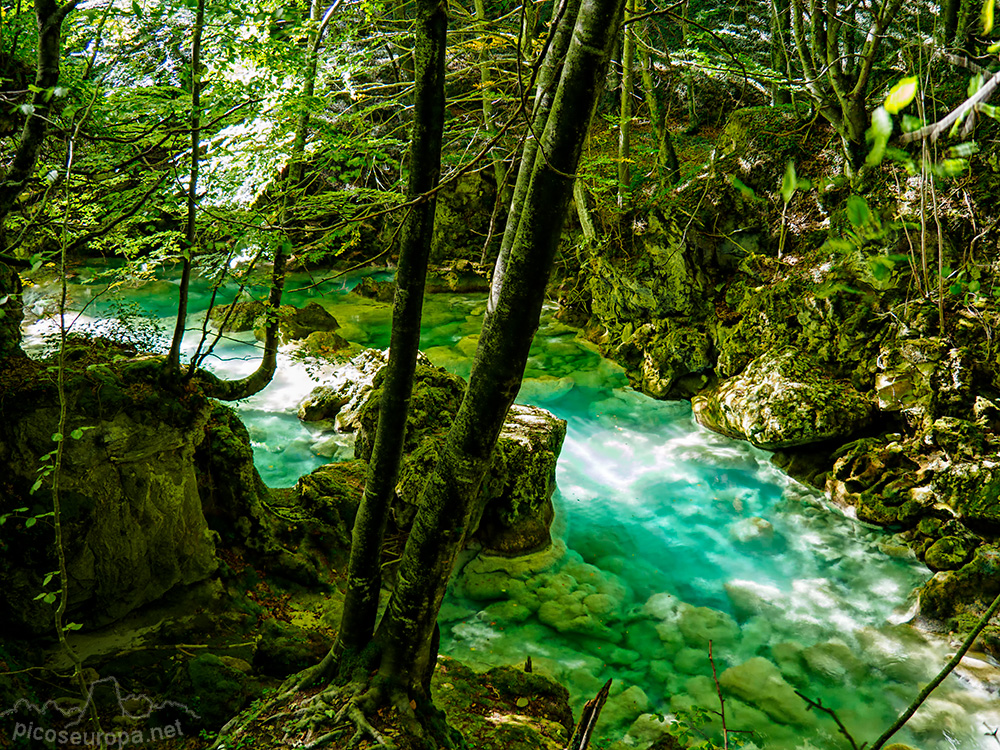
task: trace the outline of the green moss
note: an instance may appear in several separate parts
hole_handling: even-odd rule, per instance
[[[955,536],[946,536],[936,541],[925,552],[924,560],[928,567],[935,571],[946,571],[959,569],[967,562],[973,550],[973,545],[966,540]]]

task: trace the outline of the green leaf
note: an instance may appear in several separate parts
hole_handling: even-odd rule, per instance
[[[47,604],[53,604],[57,599],[57,594],[49,592],[43,597],[43,601]]]
[[[739,190],[742,196],[746,199],[751,200],[755,198],[755,192],[753,189],[746,185],[734,175],[729,175],[730,183]]]
[[[797,187],[797,179],[794,162],[790,161],[786,164],[786,169],[782,181],[780,190],[784,203],[789,203]]]
[[[64,626],[64,630],[73,631],[77,631],[82,628],[82,624],[78,623],[69,623]]]
[[[967,89],[967,96],[970,97],[974,96],[982,87],[984,80],[983,76],[980,72],[971,77]]]
[[[954,296],[957,296],[961,294],[963,290],[963,285],[959,283],[954,283],[949,288],[949,293]]]
[[[985,0],[983,5],[981,17],[984,34],[988,34],[993,30],[994,20],[995,0]]]
[[[886,111],[891,114],[896,114],[910,104],[914,99],[918,89],[918,79],[914,76],[901,79],[890,91],[885,101],[884,105]]]
[[[84,431],[80,428],[76,428],[71,432],[70,437],[75,440],[79,440],[83,435]]]
[[[33,517],[29,518],[25,521],[25,527],[28,528],[32,528],[37,522],[37,518]]]
[[[872,124],[866,132],[866,140],[872,143],[872,148],[866,159],[866,164],[873,166],[880,163],[883,159],[888,141],[892,134],[893,124],[892,118],[885,107],[877,107],[872,114]]]
[[[864,197],[857,195],[850,195],[847,200],[847,212],[849,220],[852,226],[857,229],[866,225],[869,221],[871,216],[870,209]]]
[[[948,155],[951,157],[967,157],[979,152],[979,147],[977,143],[973,141],[958,144],[948,149]]]
[[[941,176],[946,177],[954,177],[961,174],[966,170],[968,163],[967,159],[955,158],[945,159],[940,163],[935,171]]]
[[[140,4],[136,0],[132,0],[132,10],[133,14],[137,17],[142,17],[143,13],[143,10]]]
[[[1000,42],[996,42],[989,46],[987,50],[988,53],[991,54],[998,52],[1000,52]]]
[[[59,442],[63,440],[63,436],[62,434],[57,432],[52,434],[51,439],[54,442]]]
[[[904,114],[902,118],[902,130],[905,132],[913,132],[920,129],[924,124],[923,120],[918,117],[906,114]]]
[[[968,291],[974,293],[978,293],[981,288],[981,281],[973,279],[975,280],[970,281],[968,285]]]

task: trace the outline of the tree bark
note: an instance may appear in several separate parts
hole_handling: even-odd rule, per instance
[[[352,656],[367,647],[374,632],[381,585],[380,551],[401,460],[410,398],[418,351],[424,287],[434,225],[435,203],[433,196],[420,202],[408,213],[403,226],[393,310],[389,360],[385,370],[375,442],[366,477],[365,491],[353,529],[347,593],[331,666],[348,667]],[[437,0],[418,0],[416,36],[416,76],[415,109],[410,148],[408,197],[412,199],[431,191],[438,183],[442,145],[445,99],[444,88],[447,18],[444,4]]]
[[[439,460],[422,493],[416,517],[399,567],[396,585],[376,637],[381,649],[379,680],[410,695],[427,696],[429,668],[436,658],[431,645],[436,619],[456,555],[482,510],[476,501],[498,435],[519,387],[544,298],[547,279],[560,237],[588,124],[578,113],[590,111],[604,78],[622,13],[624,0],[584,0],[578,15],[553,105],[541,136],[540,153],[533,158],[530,179],[495,308],[487,314],[465,397],[439,456]]]
[[[489,311],[494,308],[503,280],[508,257],[515,238],[521,211],[528,188],[538,147],[538,142],[552,107],[556,87],[571,40],[575,21],[579,12],[581,0],[563,0],[557,15],[560,20],[538,76],[530,130],[526,137],[501,246],[494,265],[490,295],[487,306]]]
[[[9,169],[0,178],[0,225],[2,225],[18,197],[25,188],[34,170],[38,154],[45,137],[52,104],[56,101],[51,91],[58,83],[60,68],[61,44],[61,26],[66,17],[77,5],[78,0],[72,0],[60,6],[53,0],[34,0],[38,34],[38,55],[34,85],[35,89],[30,102],[31,109],[22,128],[20,140]]]

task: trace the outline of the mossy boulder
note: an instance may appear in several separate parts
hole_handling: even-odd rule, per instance
[[[759,356],[741,373],[700,394],[693,399],[692,406],[696,418],[703,426],[731,437],[747,440],[759,447],[767,449],[785,448],[847,437],[866,425],[871,415],[871,405],[868,399],[848,384],[826,375],[815,361],[794,347]]]
[[[568,691],[560,684],[536,672],[527,672],[511,667],[497,667],[485,672],[477,672],[450,658],[440,657],[431,681],[433,702],[446,714],[449,724],[460,730],[469,746],[481,750],[564,750],[572,731],[573,720]]]
[[[231,332],[240,332],[253,330],[259,318],[265,313],[267,306],[261,301],[254,299],[242,299],[230,304],[213,307],[209,315],[209,320],[222,331]]]
[[[368,463],[359,460],[327,464],[298,479],[295,490],[301,508],[328,527],[338,542],[345,547],[350,547],[352,527],[363,495]]]
[[[934,542],[926,551],[924,555],[924,561],[929,568],[934,571],[947,571],[959,569],[966,563],[974,550],[974,546],[968,540],[955,536],[945,536]]]
[[[204,580],[216,570],[216,536],[205,517],[204,504],[208,484],[229,488],[229,500],[240,486],[256,492],[256,479],[248,439],[229,430],[232,442],[247,441],[215,465],[210,479],[198,459],[199,451],[220,424],[216,405],[193,389],[172,391],[153,376],[163,370],[158,359],[113,368],[95,363],[69,375],[65,389],[71,417],[67,425],[60,485],[60,505],[70,586],[67,619],[91,628],[113,622],[140,606],[153,601],[175,587]],[[34,493],[29,492],[54,445],[52,435],[59,431],[58,396],[40,364],[40,378],[23,384],[16,398],[8,396],[0,429],[0,460],[6,471],[0,486],[0,513],[15,513],[5,526],[4,544],[19,551],[16,563],[9,555],[0,566],[0,582],[5,592],[0,619],[7,632],[51,633],[51,607],[34,600],[42,588],[42,577],[57,567],[52,549],[50,520],[44,515],[32,528],[26,528],[25,519],[52,510],[51,486],[44,480]]]
[[[205,654],[192,659],[186,667],[192,688],[190,707],[198,713],[201,725],[209,729],[218,729],[239,712],[249,699],[250,691],[247,675],[227,660],[213,654]]]
[[[743,183],[761,192],[768,193],[776,189],[775,175],[782,175],[788,160],[797,160],[802,156],[803,150],[799,140],[800,117],[793,105],[740,108],[731,113],[717,142],[716,159],[725,161],[727,165],[732,161],[734,172]]]
[[[314,332],[333,332],[341,327],[333,316],[323,306],[315,302],[310,302],[302,309],[291,305],[282,305],[279,310],[279,336],[282,343],[304,339]],[[265,336],[266,321],[262,318],[258,318],[254,327],[254,336],[259,340],[263,340]]]
[[[332,644],[329,638],[321,632],[272,619],[266,622],[262,631],[254,657],[254,667],[264,674],[274,677],[283,678],[319,663],[326,654]]]
[[[394,281],[380,281],[370,277],[364,277],[351,291],[355,294],[365,298],[372,299],[378,302],[392,304],[394,300],[396,285]]]
[[[947,620],[962,615],[972,615],[982,612],[1000,591],[1000,547],[994,544],[979,547],[970,561],[957,570],[937,573],[923,588],[920,594],[920,610],[922,615],[939,620]]]
[[[502,237],[506,215],[502,212],[497,218],[497,226],[492,226],[497,187],[493,181],[493,170],[477,170],[463,175],[447,183],[436,193],[434,225],[430,258],[434,265],[457,259],[469,261],[478,261],[484,256],[493,257]],[[492,236],[491,248],[484,248],[484,240]]]

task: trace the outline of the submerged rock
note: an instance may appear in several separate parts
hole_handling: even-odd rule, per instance
[[[760,448],[771,449],[802,445],[848,436],[865,425],[870,418],[871,406],[868,399],[848,384],[825,375],[809,357],[791,347],[779,351],[762,355],[749,364],[743,372],[700,394],[693,399],[692,406],[696,418],[703,426],[731,437],[747,440]]]
[[[750,705],[760,709],[778,723],[800,726],[812,726],[815,722],[815,718],[808,710],[808,706],[795,692],[794,688],[785,680],[777,666],[763,657],[754,657],[746,662],[725,670],[719,677],[719,683],[724,690]]]

